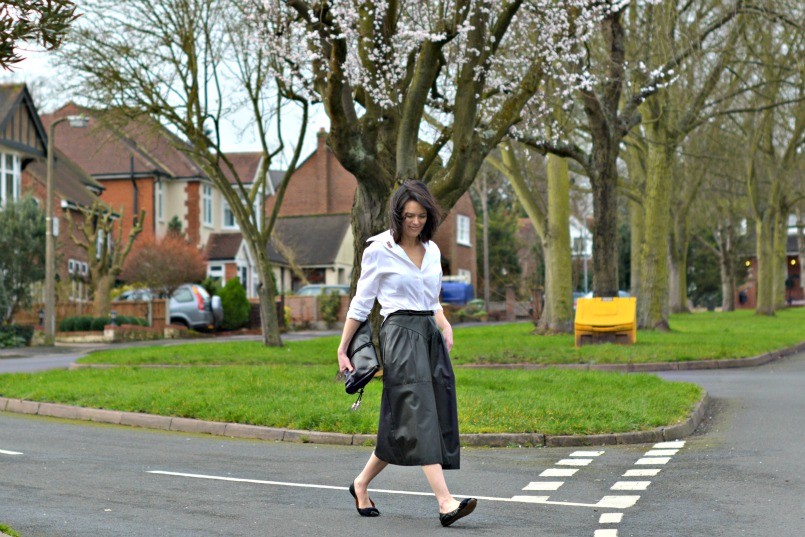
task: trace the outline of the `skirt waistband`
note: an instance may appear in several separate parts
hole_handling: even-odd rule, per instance
[[[387,316],[387,319],[391,317],[399,315],[420,316],[432,316],[434,315],[433,311],[429,310],[398,310],[391,313]]]

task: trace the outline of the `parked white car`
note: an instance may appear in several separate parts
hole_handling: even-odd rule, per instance
[[[169,303],[170,317],[170,324],[179,324],[197,330],[213,330],[223,320],[223,310],[220,296],[212,296],[199,284],[183,284],[172,293]],[[134,289],[123,293],[116,299],[120,301],[149,301],[158,296],[149,289]]]

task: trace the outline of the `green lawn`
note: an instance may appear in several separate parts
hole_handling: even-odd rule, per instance
[[[572,335],[544,336],[533,335],[533,325],[526,323],[457,327],[454,332],[455,346],[451,355],[455,364],[492,363],[528,363],[537,364],[673,362],[706,359],[730,359],[748,357],[805,342],[805,307],[780,311],[775,317],[757,316],[748,311],[725,313],[702,313],[671,316],[672,332],[638,331],[638,342],[634,346],[598,345],[574,348]],[[193,365],[230,364],[254,365],[259,364],[334,364],[339,338],[335,336],[287,343],[283,348],[267,348],[258,342],[194,343],[184,345],[144,347],[108,350],[91,354],[78,362],[136,365],[155,364]]]
[[[379,381],[370,385],[359,411],[350,413],[349,408],[355,398],[344,393],[343,384],[335,381],[333,366],[270,365],[266,366],[196,367],[161,369],[129,367],[0,375],[0,396],[99,408],[287,428],[350,433],[376,433],[381,387]],[[549,434],[586,434],[643,430],[674,423],[685,418],[702,395],[700,388],[692,384],[667,382],[648,374],[607,373],[548,369],[544,370],[460,370],[456,371],[460,426],[463,433],[504,432],[539,432]]]
[[[335,381],[337,336],[289,343],[283,348],[267,348],[256,342],[214,342],[115,349],[91,354],[80,362],[118,364],[117,368],[0,375],[0,396],[118,410],[297,429],[369,434],[376,431],[381,385],[371,384],[361,409],[353,414],[348,410],[354,398],[344,395],[342,383]],[[675,423],[687,417],[702,393],[697,385],[665,381],[653,375],[555,369],[473,369],[457,367],[460,429],[466,433],[501,432],[538,432],[548,434],[593,434],[644,430]],[[773,318],[755,316],[752,312],[704,313],[671,316],[671,333],[639,332],[636,346],[597,345],[574,349],[572,336],[534,336],[530,323],[456,327],[453,360],[458,364],[489,363],[530,363],[539,364],[651,362],[741,358],[791,346],[805,340],[805,307],[781,311]],[[177,368],[145,368],[137,366],[154,364],[185,365]]]

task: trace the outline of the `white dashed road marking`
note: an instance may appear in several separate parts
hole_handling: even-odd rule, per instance
[[[605,453],[603,452],[605,451],[577,451],[570,454],[571,457],[597,457]]]
[[[0,450],[0,454],[7,455],[23,455],[23,453],[14,451]]]
[[[599,519],[599,523],[606,524],[613,524],[620,523],[623,517],[623,513],[603,513]]]
[[[666,464],[670,461],[670,457],[645,457],[638,460],[635,464],[638,465],[662,465]]]
[[[585,466],[589,465],[592,461],[592,459],[583,458],[578,458],[574,459],[563,459],[557,462],[556,465],[571,466]]]
[[[617,529],[600,529],[595,531],[594,536],[595,537],[617,537],[618,533],[617,534]]]
[[[672,449],[676,448],[677,449],[684,447],[686,441],[680,440],[677,441],[661,442],[654,445],[654,449]]]
[[[645,457],[668,456],[672,456],[677,454],[679,450],[677,449],[654,449],[645,453]]]
[[[619,481],[614,484],[611,488],[611,490],[646,490],[650,484],[650,481]]]
[[[579,469],[563,469],[553,468],[543,471],[540,475],[540,477],[569,477],[574,475]]]
[[[527,491],[532,490],[544,491],[545,490],[550,490],[554,491],[559,489],[565,482],[559,481],[546,481],[544,482],[532,482],[521,490]]]
[[[623,475],[623,477],[640,477],[655,476],[657,475],[662,471],[659,469],[631,469],[626,471]]]

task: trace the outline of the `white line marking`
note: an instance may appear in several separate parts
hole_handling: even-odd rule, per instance
[[[549,496],[524,496],[514,496],[510,499],[513,501],[527,503],[547,503]]]
[[[614,509],[632,507],[640,497],[636,496],[606,496],[596,504],[568,502],[548,501],[549,496],[516,496],[509,498],[478,496],[472,496],[479,500],[521,503],[535,503],[573,507],[609,508]],[[311,488],[346,491],[349,487],[295,483],[241,478],[163,471],[147,471],[146,473],[161,475],[233,482],[307,488]],[[369,492],[419,496],[434,496],[433,493],[392,490],[369,488]],[[471,497],[468,495],[452,494],[457,497]]]
[[[594,535],[594,537],[617,537],[618,533],[617,534],[617,529],[598,529],[600,530],[595,530]]]
[[[597,457],[605,453],[604,451],[575,451],[568,456],[573,457]]]
[[[477,497],[478,500],[483,499],[543,504],[571,507],[576,507],[605,508],[610,509],[631,507],[640,498],[639,496],[629,497],[617,496],[605,497],[597,503],[593,504],[572,502],[554,501],[548,501],[549,497],[531,496],[515,496],[510,499],[501,499]],[[628,498],[628,500],[615,500],[615,498]]]
[[[527,491],[540,490],[547,490],[554,491],[559,489],[564,483],[560,481],[553,481],[549,482],[532,482],[521,490]]]
[[[0,450],[0,454],[11,455],[23,455],[23,453],[19,452],[3,450]]]
[[[574,466],[585,466],[589,465],[592,461],[592,459],[562,459],[556,463],[557,465]]]
[[[623,517],[623,513],[603,513],[599,519],[599,523],[604,524],[616,524],[621,522]]]
[[[614,484],[611,488],[611,490],[646,490],[649,485],[650,485],[651,481],[619,481]]]
[[[623,475],[623,477],[638,477],[655,476],[657,475],[662,471],[659,469],[631,469],[626,471]]]
[[[551,469],[547,469],[540,474],[539,477],[569,477],[574,475],[579,469],[565,469],[553,468]]]
[[[643,455],[648,457],[655,456],[672,456],[677,454],[679,450],[677,449],[653,449],[648,451]]]
[[[595,506],[601,508],[624,509],[634,506],[641,496],[604,496]]]
[[[654,445],[654,448],[660,449],[675,448],[683,448],[686,442],[682,440],[677,441],[661,442]]]
[[[670,457],[657,457],[653,458],[641,458],[634,464],[639,465],[664,465],[670,461]]]

